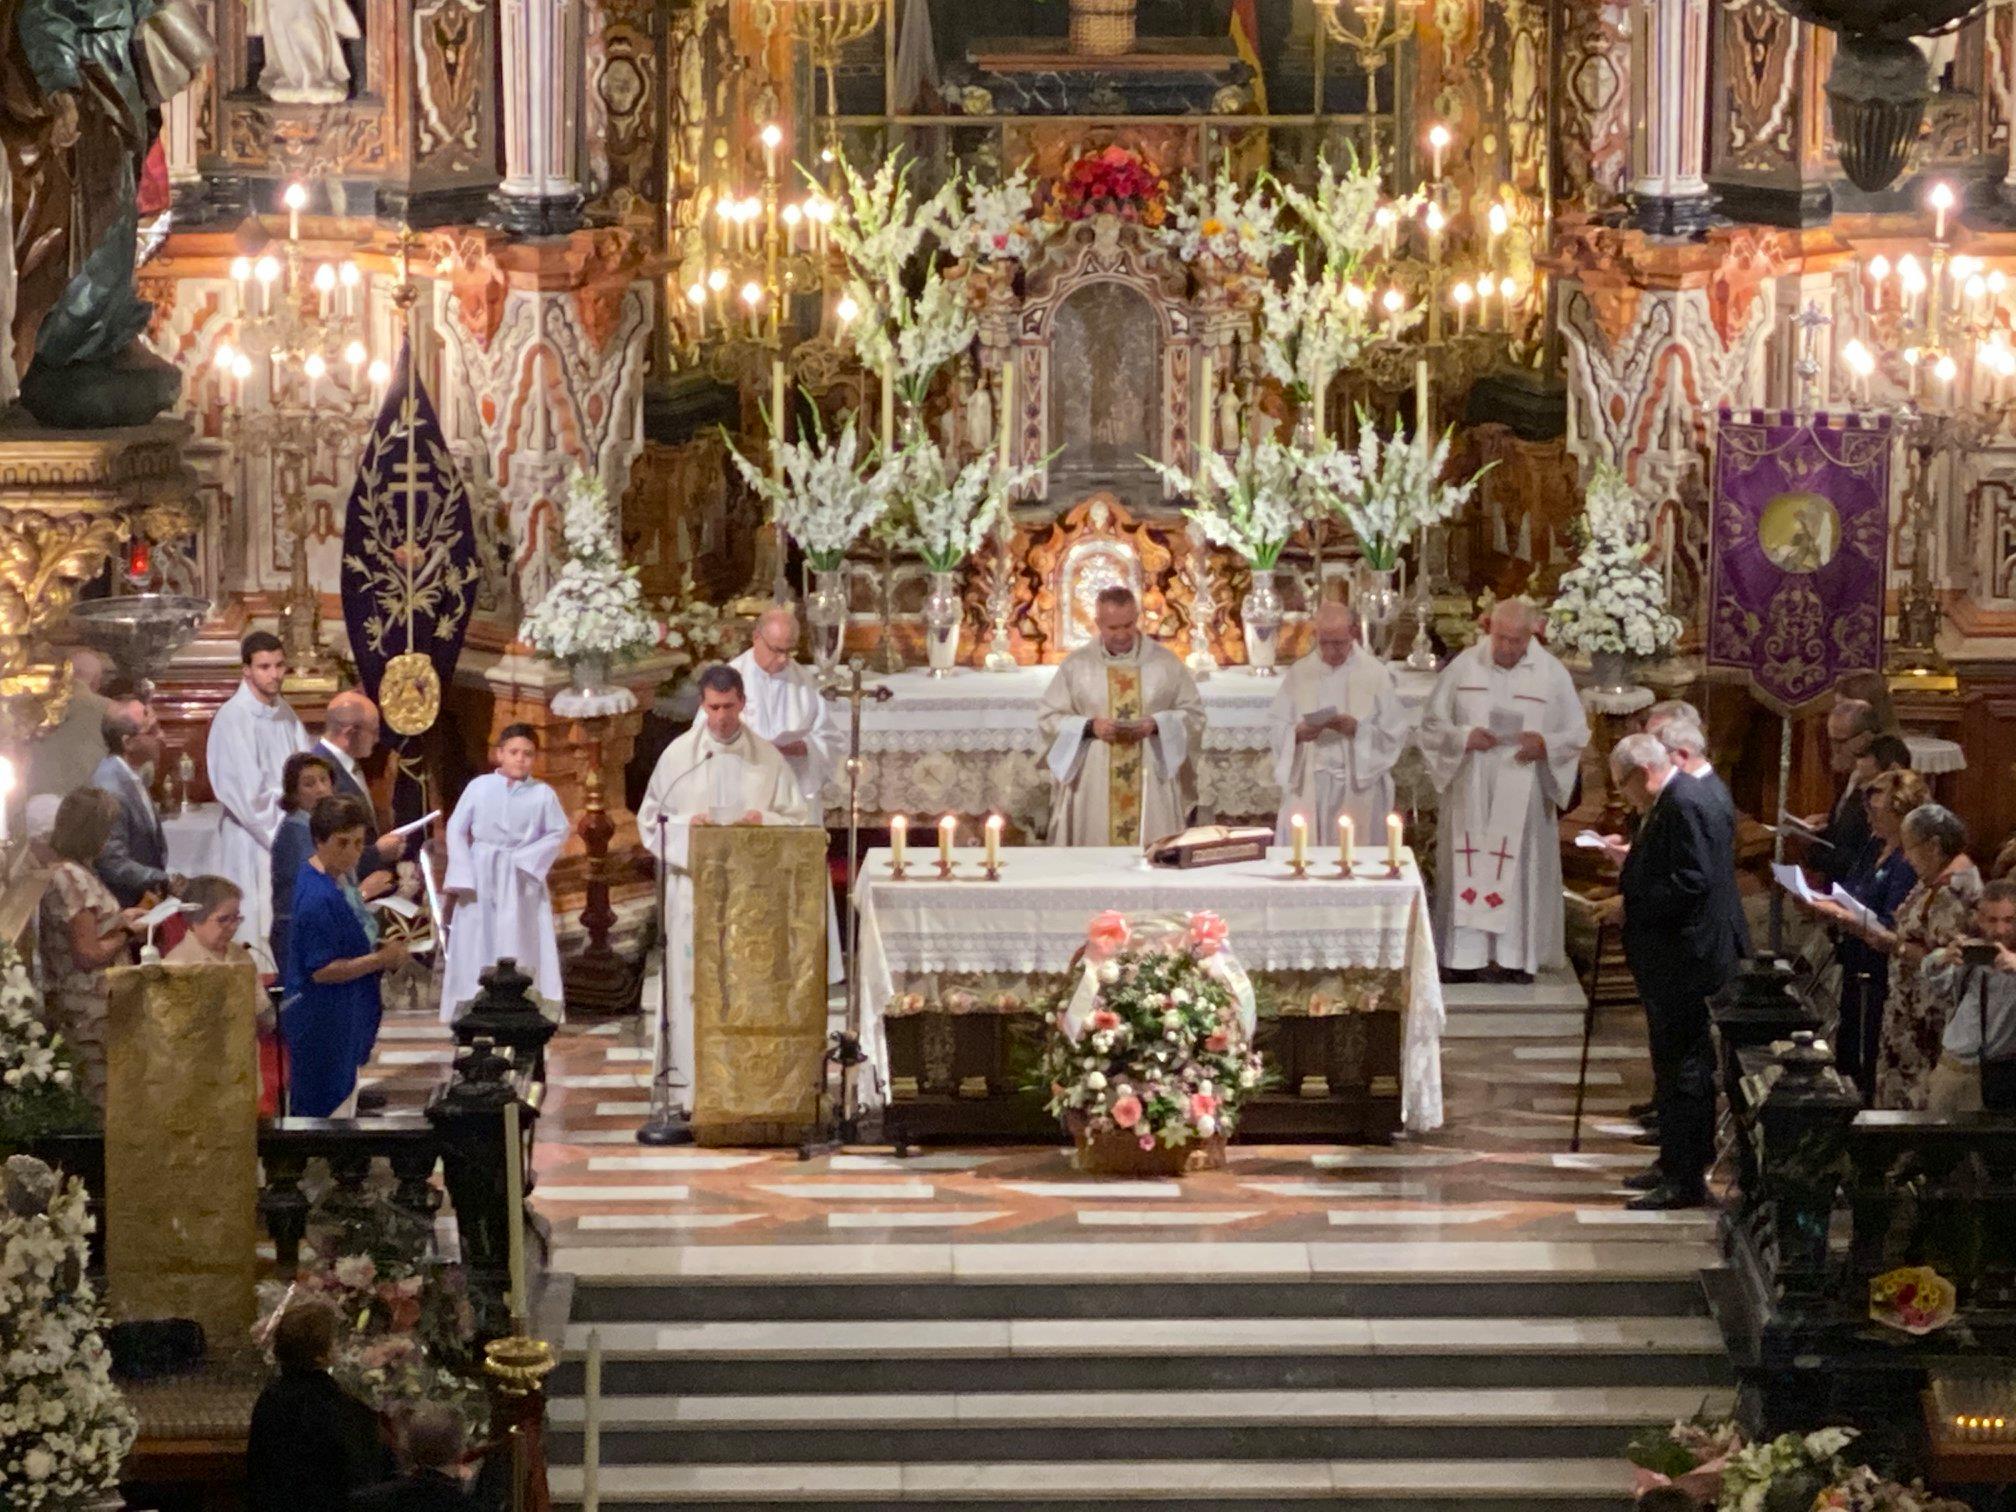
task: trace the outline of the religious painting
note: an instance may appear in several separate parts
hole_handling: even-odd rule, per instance
[[[1708,665],[1744,671],[1767,704],[1788,713],[1823,697],[1846,672],[1881,668],[1892,435],[1887,418],[1871,426],[1855,415],[1836,420],[1821,414],[1803,422],[1786,412],[1730,412],[1720,415],[1711,524]]]
[[[1069,499],[1104,489],[1134,504],[1156,501],[1163,491],[1159,478],[1141,459],[1161,454],[1159,316],[1142,291],[1118,281],[1093,281],[1074,290],[1062,301],[1053,327],[1049,416],[1051,446],[1062,448],[1051,467],[1053,493],[1061,485]]]

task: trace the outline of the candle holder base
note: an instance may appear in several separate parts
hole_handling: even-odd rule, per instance
[[[999,864],[986,865],[983,869],[984,879],[989,882],[997,882],[1001,879],[1002,869]]]
[[[1355,879],[1356,875],[1353,865],[1349,862],[1339,862],[1334,876],[1335,880],[1349,881]]]
[[[1309,879],[1307,863],[1290,861],[1289,870],[1286,880],[1300,881]]]
[[[936,864],[938,879],[942,881],[948,881],[953,879],[956,870],[952,862],[941,861]]]
[[[1391,863],[1385,871],[1385,879],[1391,881],[1396,881],[1401,879],[1403,872],[1401,865],[1397,863]]]
[[[891,861],[887,867],[891,881],[906,881],[909,876],[909,868],[905,865]]]

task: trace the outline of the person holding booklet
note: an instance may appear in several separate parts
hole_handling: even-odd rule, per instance
[[[1326,601],[1313,615],[1315,649],[1291,666],[1270,709],[1274,774],[1284,796],[1276,824],[1276,844],[1290,844],[1293,818],[1303,816],[1312,837],[1323,843],[1338,835],[1340,817],[1351,818],[1354,838],[1377,845],[1395,803],[1392,771],[1407,741],[1409,731],[1390,669],[1362,645],[1359,615],[1348,605]]]
[[[447,825],[448,864],[443,886],[449,900],[448,949],[441,1003],[441,1020],[449,1023],[477,995],[482,974],[501,959],[512,959],[534,979],[534,992],[558,1017],[563,1003],[563,987],[547,877],[569,835],[570,825],[553,789],[531,775],[537,752],[536,734],[528,724],[512,724],[500,731],[493,752],[496,770],[474,780],[464,790]]]

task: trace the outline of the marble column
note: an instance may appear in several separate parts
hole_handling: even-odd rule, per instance
[[[1633,7],[1631,78],[1632,128],[1632,195],[1634,223],[1648,234],[1695,237],[1706,227],[1712,201],[1703,173],[1707,88],[1710,76],[1708,0],[1642,0]]]
[[[524,235],[563,235],[581,226],[580,117],[583,72],[581,0],[505,0],[501,8],[504,99],[505,175],[494,201],[496,220],[503,228]]]

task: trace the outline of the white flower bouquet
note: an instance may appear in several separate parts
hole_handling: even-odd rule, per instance
[[[829,435],[815,418],[807,435],[778,447],[779,477],[749,462],[729,441],[729,455],[749,487],[769,506],[772,519],[799,543],[813,569],[837,570],[848,550],[883,519],[901,486],[902,455],[883,459],[872,442],[864,440],[855,415],[849,412],[836,433]]]
[[[589,658],[622,659],[648,653],[659,641],[659,629],[646,610],[636,569],[622,566],[611,505],[600,477],[577,470],[570,482],[561,525],[567,556],[551,588],[520,624],[519,638],[542,654],[567,663]]]
[[[1420,439],[1396,434],[1382,438],[1370,416],[1359,410],[1360,439],[1354,471],[1330,496],[1330,502],[1356,535],[1367,566],[1379,571],[1395,567],[1401,549],[1417,532],[1456,515],[1473,496],[1478,482],[1496,463],[1488,464],[1461,484],[1441,481],[1450,455],[1450,433],[1446,431],[1432,447]]]
[[[1358,276],[1362,267],[1383,252],[1393,232],[1388,229],[1417,214],[1427,199],[1425,189],[1392,199],[1383,195],[1381,166],[1375,153],[1361,160],[1353,149],[1340,173],[1324,155],[1319,161],[1316,185],[1308,191],[1275,178],[1274,184],[1308,242],[1320,253],[1325,273],[1347,280]]]
[[[0,1149],[18,1145],[42,1134],[94,1127],[99,1120],[79,1084],[67,1044],[41,1021],[42,997],[20,956],[12,947],[0,947]]]
[[[899,286],[885,304],[876,304],[876,292],[858,278],[849,280],[847,290],[862,312],[850,329],[854,347],[867,369],[890,382],[913,410],[921,410],[937,372],[948,362],[968,350],[978,335],[978,322],[963,292],[942,277],[934,266],[926,268],[920,291],[913,297]]]
[[[1397,313],[1377,307],[1367,287],[1324,270],[1311,279],[1299,265],[1292,269],[1285,285],[1270,283],[1262,287],[1258,346],[1263,373],[1281,383],[1297,404],[1307,404],[1330,380],[1356,363],[1368,347],[1383,337],[1395,337],[1421,318],[1418,306],[1405,306]]]
[[[1241,186],[1222,165],[1217,176],[1209,181],[1192,180],[1171,204],[1161,233],[1168,245],[1188,263],[1211,257],[1230,267],[1259,273],[1286,243],[1279,225],[1280,211],[1261,185]]]
[[[1682,622],[1667,610],[1664,583],[1640,537],[1639,503],[1620,472],[1604,463],[1596,468],[1588,484],[1584,520],[1587,538],[1576,565],[1564,573],[1547,617],[1556,644],[1583,652],[1656,656],[1670,649],[1682,634]]]
[[[935,441],[921,434],[898,457],[889,471],[891,492],[884,522],[887,538],[897,549],[917,554],[930,572],[953,572],[985,543],[1000,521],[1012,491],[1038,477],[1040,470],[1032,465],[1004,471],[993,454],[979,456],[957,469]]]
[[[957,177],[949,179],[931,196],[920,201],[908,186],[911,162],[891,157],[870,177],[863,177],[842,157],[839,162],[842,187],[830,228],[831,238],[849,265],[844,293],[857,307],[850,336],[865,366],[900,390],[913,408],[920,407],[934,377],[945,362],[970,346],[978,331],[977,320],[964,297],[927,264],[921,284],[913,295],[907,280],[911,265],[932,239],[944,245],[951,238],[961,190]]]
[[[10,1512],[37,1512],[90,1505],[114,1490],[136,1434],[136,1421],[110,1376],[110,1357],[100,1331],[106,1321],[86,1269],[87,1239],[93,1225],[82,1184],[73,1178],[61,1181],[42,1162],[18,1155],[7,1162],[4,1199],[0,1199],[0,1504]]]
[[[1338,467],[1339,452],[1329,447],[1311,453],[1268,436],[1257,438],[1248,433],[1229,459],[1215,449],[1204,452],[1194,477],[1149,457],[1141,458],[1173,486],[1192,496],[1194,504],[1184,512],[1210,542],[1230,549],[1257,570],[1273,570],[1287,542],[1328,489],[1344,485],[1349,479]]]
[[[1057,227],[1039,212],[1036,189],[1025,168],[1020,168],[996,185],[984,184],[970,177],[963,181],[964,213],[951,227],[946,239],[947,250],[956,258],[973,261],[1028,260]]]

